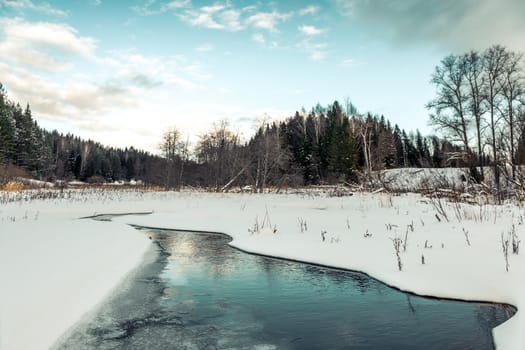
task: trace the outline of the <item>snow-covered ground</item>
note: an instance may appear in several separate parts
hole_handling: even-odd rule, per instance
[[[518,307],[518,313],[494,331],[497,349],[525,349],[525,317],[521,311],[525,305],[525,252],[512,255],[512,236],[509,243],[508,273],[502,247],[502,232],[505,241],[514,227],[515,239],[523,239],[525,228],[525,212],[517,205],[494,206],[458,204],[434,201],[412,194],[398,196],[357,193],[353,196],[336,198],[310,194],[266,195],[240,194],[107,192],[61,200],[47,200],[0,204],[0,346],[0,349],[32,349],[47,348],[64,332],[118,285],[119,280],[138,263],[148,247],[148,238],[126,224],[166,228],[223,232],[233,237],[232,245],[246,251],[362,271],[393,286],[422,295],[509,303]],[[111,223],[75,219],[96,213],[118,213],[155,211],[150,215],[115,217]],[[399,255],[402,265],[400,272],[393,242],[396,238],[402,240]]]
[[[377,185],[383,185],[390,190],[401,191],[407,191],[416,192],[422,190],[432,190],[438,188],[448,188],[461,189],[465,187],[466,183],[466,179],[469,175],[468,169],[464,168],[398,168],[379,171],[374,174],[377,181]]]

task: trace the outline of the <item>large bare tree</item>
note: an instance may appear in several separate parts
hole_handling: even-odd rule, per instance
[[[203,164],[207,166],[208,170],[206,181],[209,185],[213,185],[216,191],[222,190],[225,185],[229,185],[232,178],[239,173],[239,166],[241,165],[239,151],[240,151],[239,142],[239,136],[229,128],[229,122],[226,120],[222,120],[218,123],[214,123],[211,131],[200,136],[200,138],[197,144],[196,153],[198,160]]]
[[[183,142],[181,139],[181,135],[179,131],[176,127],[170,127],[163,133],[161,142],[159,146],[161,155],[166,161],[165,184],[166,189],[173,188],[176,179],[177,181],[177,186],[179,190],[182,185],[182,180],[184,168],[184,163],[188,157],[188,142]],[[174,178],[177,162],[179,166],[178,173],[178,179]]]
[[[484,179],[483,158],[483,141],[482,136],[484,125],[483,120],[483,116],[486,111],[484,101],[484,94],[486,82],[486,79],[483,68],[483,57],[476,51],[470,51],[461,57],[464,63],[468,98],[468,109],[475,124],[476,138],[478,157],[478,164],[480,167],[481,175],[481,179]]]
[[[437,87],[437,97],[427,104],[427,108],[433,111],[430,116],[430,123],[446,132],[451,136],[453,141],[460,142],[463,146],[466,161],[471,166],[472,155],[469,143],[468,130],[470,122],[468,117],[469,97],[469,92],[465,89],[466,77],[466,69],[465,60],[458,56],[454,55],[449,55],[442,60],[440,65],[436,67],[431,79],[431,83]]]
[[[499,83],[500,83],[501,94],[503,98],[501,109],[508,131],[509,156],[512,169],[512,178],[516,179],[516,138],[515,133],[518,128],[518,122],[516,117],[525,93],[522,62],[523,53],[510,52],[506,52]]]
[[[497,143],[498,131],[498,127],[500,119],[497,112],[501,101],[501,84],[499,83],[503,75],[505,62],[508,54],[506,49],[502,46],[496,44],[485,51],[483,57],[484,69],[487,79],[486,92],[485,96],[490,120],[489,119],[490,140],[493,156],[493,164],[494,178],[496,190],[496,195],[500,200],[500,187],[499,148]]]

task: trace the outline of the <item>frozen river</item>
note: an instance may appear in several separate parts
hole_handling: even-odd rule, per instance
[[[515,311],[512,307],[501,305],[447,301],[418,297],[395,290],[363,274],[268,258],[246,254],[228,246],[229,238],[218,234],[180,232],[144,229],[144,233],[151,237],[157,244],[148,255],[144,264],[133,273],[112,296],[75,328],[56,347],[61,349],[373,349],[493,349],[491,329],[509,318]]]

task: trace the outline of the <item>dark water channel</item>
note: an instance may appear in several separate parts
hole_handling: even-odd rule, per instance
[[[230,239],[222,235],[154,230],[144,230],[158,245],[138,270],[126,280],[115,294],[57,345],[58,349],[317,349],[493,349],[491,329],[513,315],[515,310],[510,306],[436,300],[409,295],[391,288],[362,274],[255,256],[240,252],[226,245]]]

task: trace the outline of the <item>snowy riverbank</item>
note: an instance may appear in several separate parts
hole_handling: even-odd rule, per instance
[[[79,201],[73,200],[37,201],[0,206],[0,275],[9,287],[1,292],[0,344],[5,348],[29,349],[47,347],[87,311],[96,305],[141,258],[148,245],[147,238],[123,223],[155,227],[223,232],[233,237],[232,245],[247,251],[362,271],[390,285],[419,294],[452,298],[510,303],[518,307],[518,314],[494,331],[497,349],[525,349],[525,319],[521,310],[525,306],[524,253],[516,255],[509,251],[509,272],[502,252],[501,233],[506,237],[513,226],[517,239],[523,239],[525,228],[522,210],[515,206],[477,206],[442,203],[450,222],[440,212],[437,220],[435,206],[418,195],[357,194],[351,197],[335,198],[305,195],[228,195],[198,193],[148,193],[107,196],[102,200],[95,196]],[[154,210],[153,215],[117,217],[111,222],[97,222],[90,220],[72,220],[78,217],[100,213],[138,212]],[[393,241],[396,237],[402,240],[399,256],[404,270],[399,272]]]

